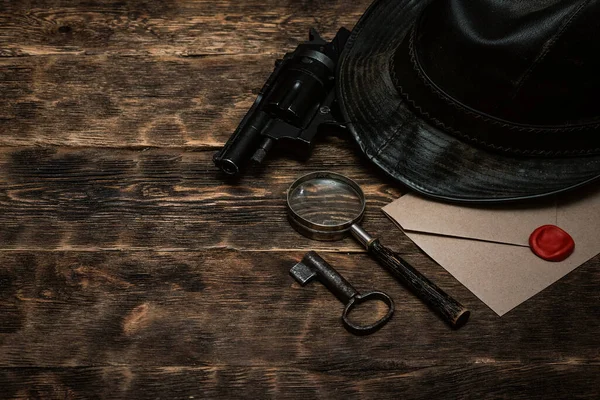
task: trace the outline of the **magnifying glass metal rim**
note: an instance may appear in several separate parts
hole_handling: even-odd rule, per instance
[[[317,171],[302,176],[295,180],[288,189],[286,198],[287,198],[288,219],[293,227],[302,234],[312,239],[324,241],[334,241],[342,239],[350,230],[352,226],[359,223],[363,218],[366,208],[366,199],[364,193],[359,185],[351,179],[343,175],[328,171]],[[298,214],[292,207],[290,198],[295,189],[301,184],[314,179],[330,179],[342,182],[352,188],[356,192],[361,203],[361,209],[355,218],[338,225],[329,225],[314,223]]]

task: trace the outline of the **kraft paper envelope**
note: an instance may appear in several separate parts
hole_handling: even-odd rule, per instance
[[[584,191],[580,190],[542,203],[538,202],[533,205],[481,206],[467,206],[441,203],[408,194],[389,204],[383,210],[418,246],[447,270],[459,281],[498,314],[502,315],[541,291],[596,255],[600,252],[600,184]],[[575,252],[563,262],[549,262],[537,257],[529,248],[529,236],[537,227],[548,224],[557,225],[570,234],[575,242]]]

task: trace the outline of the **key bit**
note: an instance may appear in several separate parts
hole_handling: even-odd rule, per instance
[[[309,283],[309,282],[318,275],[314,271],[301,262],[298,262],[290,271],[290,273],[300,285],[304,286]]]

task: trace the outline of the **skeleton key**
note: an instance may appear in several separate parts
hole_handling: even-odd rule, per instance
[[[311,251],[306,254],[303,259],[290,270],[290,274],[294,277],[297,282],[303,286],[310,282],[313,278],[317,279],[333,293],[346,306],[342,315],[342,320],[345,327],[351,332],[358,335],[365,335],[373,333],[385,325],[394,313],[394,304],[392,299],[385,293],[378,291],[373,291],[363,294],[355,290],[349,282],[345,279],[328,263],[324,260],[315,252]],[[363,302],[378,300],[384,302],[388,307],[388,312],[384,316],[374,323],[369,325],[359,325],[352,322],[348,317],[353,308]]]

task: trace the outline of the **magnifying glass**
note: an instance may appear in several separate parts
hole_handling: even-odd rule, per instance
[[[298,178],[289,188],[287,194],[288,217],[293,227],[303,235],[316,240],[339,240],[350,234],[356,238],[380,264],[454,328],[462,327],[468,320],[470,312],[457,301],[447,294],[404,260],[400,256],[381,244],[379,240],[368,234],[359,224],[363,218],[366,206],[365,196],[359,185],[345,176],[331,172],[314,172]]]

